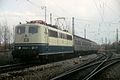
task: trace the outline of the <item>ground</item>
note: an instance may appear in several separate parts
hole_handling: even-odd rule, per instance
[[[96,54],[92,54],[92,55],[77,57],[79,58],[75,58],[63,61],[52,63],[51,63],[44,65],[36,66],[24,69],[25,70],[16,71],[5,73],[0,75],[0,79],[3,80],[48,80],[53,77],[62,73],[66,71],[70,68],[77,65],[78,64],[80,64],[92,59],[96,57]]]

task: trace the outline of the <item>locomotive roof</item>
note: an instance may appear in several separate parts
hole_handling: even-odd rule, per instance
[[[68,32],[68,30],[62,30],[61,27],[60,29],[58,25],[55,25],[49,24],[42,20],[33,20],[28,22],[27,20],[27,24],[37,24],[35,23],[44,25],[54,28],[61,30],[65,32]]]
[[[72,34],[66,30],[63,30],[59,28],[58,27],[57,25],[45,24],[33,23],[27,23],[23,24],[20,24],[15,27],[20,26],[22,27],[23,26],[29,25],[27,26],[31,25],[40,26],[40,25],[47,26],[50,28],[48,29],[52,29],[56,31],[57,30],[70,34]]]
[[[68,32],[68,30],[62,30],[62,29],[58,27],[58,25],[47,24],[45,21],[41,20],[33,20],[31,21],[26,21],[26,24],[35,24],[39,25],[39,24],[48,26],[54,28],[58,29],[65,32]],[[21,25],[21,22],[20,23]]]
[[[38,24],[20,24],[16,26],[22,26],[20,27],[24,26],[29,25],[34,25],[38,26]]]

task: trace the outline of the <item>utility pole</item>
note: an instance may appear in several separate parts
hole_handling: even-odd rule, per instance
[[[105,44],[106,48],[105,48],[107,51],[107,37],[105,37]]]
[[[47,11],[46,6],[42,6],[41,8],[45,10],[45,23],[46,21],[46,13]]]
[[[50,24],[52,24],[52,13],[50,13]]]
[[[84,30],[84,37],[86,40],[86,27]]]
[[[102,43],[103,45],[103,38],[101,38]]]
[[[84,38],[86,39],[87,38],[87,34],[85,33],[87,33],[86,29],[89,25],[90,24],[85,24],[84,29]]]
[[[74,36],[74,17],[72,17],[72,33]]]
[[[105,37],[105,44],[107,44],[107,37]]]
[[[118,42],[118,29],[116,29],[116,42]]]
[[[72,29],[73,41],[73,51],[74,49],[74,38],[75,33],[74,29],[75,31],[74,26],[74,17],[72,17]]]
[[[118,54],[118,29],[116,29],[116,51]]]
[[[46,11],[46,5],[45,8],[45,23],[46,21],[46,13],[47,9]]]

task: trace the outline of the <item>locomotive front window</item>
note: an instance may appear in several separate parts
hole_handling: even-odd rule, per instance
[[[25,32],[25,27],[17,27],[17,30],[16,30],[18,34],[26,33]]]
[[[38,27],[29,27],[29,33],[32,33],[33,34],[38,32]]]

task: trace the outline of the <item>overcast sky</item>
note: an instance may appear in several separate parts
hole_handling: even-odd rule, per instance
[[[45,13],[45,9],[42,9],[43,6],[46,6],[47,14],[47,23],[49,23],[49,16],[51,12],[53,16],[53,23],[56,17],[65,17],[67,26],[71,27],[71,18],[74,17],[75,17],[75,33],[80,36],[83,37],[84,37],[84,29],[86,29],[86,34],[87,38],[97,42],[100,43],[105,43],[105,39],[106,37],[108,42],[112,42],[116,40],[116,29],[118,28],[119,30],[120,31],[120,0],[0,0],[0,23],[3,24],[4,22],[8,22],[7,23],[10,27],[12,30],[12,27],[16,25],[20,22],[25,23],[25,21],[35,20],[37,19],[44,20],[45,16],[44,11]],[[63,21],[62,22],[63,24]]]

